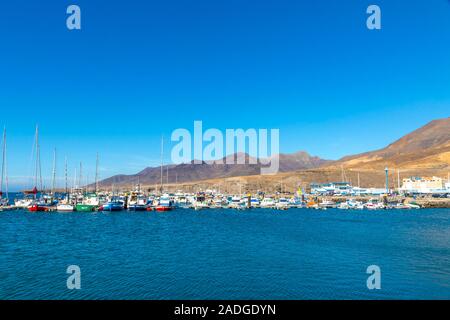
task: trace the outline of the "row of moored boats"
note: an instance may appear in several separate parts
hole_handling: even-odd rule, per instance
[[[329,209],[333,208],[362,210],[363,209],[375,210],[388,209],[420,209],[419,204],[399,202],[387,203],[380,198],[373,198],[363,202],[352,199],[340,202],[303,196],[257,195],[230,195],[201,193],[191,194],[179,192],[174,194],[164,193],[160,195],[148,194],[138,191],[118,194],[79,192],[63,194],[45,194],[39,195],[35,193],[15,200],[13,205],[8,208],[25,209],[31,212],[44,212],[49,211],[70,212],[77,211],[81,212],[104,211],[169,211],[177,208],[182,209],[193,209],[198,210],[212,208],[243,210],[253,208],[263,208],[279,210],[286,210],[292,208]],[[6,203],[0,203],[0,207],[7,208]]]

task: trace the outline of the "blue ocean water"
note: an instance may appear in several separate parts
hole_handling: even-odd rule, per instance
[[[17,211],[0,213],[0,299],[450,299],[450,209],[363,211],[290,209],[286,211],[275,211],[259,209],[245,211],[217,210],[180,210],[164,213],[149,212],[137,213],[32,213]],[[381,269],[381,290],[368,290],[366,268],[370,265],[378,265]],[[81,290],[69,290],[66,286],[68,265],[78,265],[81,270]]]

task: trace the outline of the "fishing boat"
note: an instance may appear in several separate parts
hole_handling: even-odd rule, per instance
[[[312,209],[325,209],[323,210],[327,209],[325,208],[320,207],[318,203],[314,200],[309,200],[306,205],[307,208]]]
[[[240,210],[244,210],[248,209],[247,205],[243,202],[242,202],[234,209]]]
[[[49,207],[47,206],[41,205],[37,203],[35,203],[31,205],[26,209],[31,212],[45,212],[49,211]]]
[[[42,194],[39,199],[34,200],[32,204],[27,209],[31,212],[43,212],[56,211],[57,207],[58,201],[54,199],[52,195],[46,194]]]
[[[387,205],[386,208],[387,209],[401,209],[405,210],[414,209],[421,209],[419,208],[421,207],[416,204],[399,202],[397,203],[392,203]]]
[[[403,203],[395,203],[397,204],[388,205],[387,208],[388,209],[412,209],[409,206]]]
[[[303,203],[301,198],[297,197],[293,197],[289,199],[289,207],[292,208],[301,208],[303,207]]]
[[[146,211],[147,209],[147,204],[145,203],[137,203],[129,205],[128,206],[128,210],[131,211]]]
[[[228,202],[226,198],[225,199],[222,195],[218,195],[214,197],[211,202],[210,207],[216,209],[221,209],[228,206]]]
[[[260,207],[263,208],[275,208],[275,200],[271,197],[267,196],[269,197],[264,197],[262,201],[261,202]]]
[[[116,211],[120,211],[124,210],[124,204],[122,201],[118,200],[111,200],[99,208],[99,210],[104,211],[112,211],[110,212]]]
[[[186,195],[180,192],[179,192],[175,194],[175,204],[176,208],[186,209],[189,208],[190,204],[191,204]]]
[[[136,191],[132,192],[131,193],[127,198],[127,209],[130,211],[146,211],[147,209],[147,204],[148,202],[146,198],[142,193],[140,190],[140,184],[138,181],[138,187],[137,185]]]
[[[154,195],[149,195],[147,199],[147,206],[146,210],[149,211],[154,211],[155,208],[158,203],[157,197]]]
[[[208,209],[209,207],[208,203],[206,201],[206,197],[204,193],[201,192],[196,194],[192,203],[193,208],[196,210]]]
[[[205,202],[196,202],[193,204],[193,208],[196,210],[201,210],[210,208],[210,206]]]
[[[260,207],[261,202],[260,202],[259,198],[255,197],[251,197],[250,202],[250,207],[252,208],[256,208]]]
[[[385,209],[385,205],[377,199],[369,199],[369,201],[368,202],[364,204],[364,207],[369,210],[374,210]]]
[[[156,207],[156,211],[162,212],[167,211],[171,211],[173,208],[173,203],[168,194],[164,194],[164,195],[160,197],[158,205]]]
[[[146,211],[147,209],[147,205],[143,204],[132,204],[134,205],[129,205],[128,208],[129,211]]]
[[[211,207],[213,208],[220,209],[218,208],[223,208],[224,202],[223,204],[223,199],[220,197],[215,197],[212,202],[212,203]]]
[[[134,196],[132,195],[128,203],[128,210],[131,211],[146,211],[147,209],[147,200],[144,195],[139,194]]]
[[[229,201],[229,208],[238,209],[242,206],[241,201],[242,203],[242,198],[240,196],[236,196],[236,194],[234,197],[233,195]]]
[[[96,194],[92,193],[86,193],[83,198],[83,199],[81,203],[77,203],[75,207],[76,211],[83,212],[90,212],[94,211],[98,208],[99,204],[99,200]]]
[[[33,212],[45,212],[52,211],[56,210],[56,202],[52,201],[50,202],[46,202],[46,198],[42,197],[39,199],[35,198],[27,207],[28,211]]]
[[[29,207],[28,205],[28,210],[31,212],[44,212],[55,211],[57,208],[57,201],[53,200],[54,199],[47,195],[43,195],[39,200],[35,200]]]
[[[76,203],[75,210],[78,212],[90,212],[95,211],[96,206],[87,204],[79,203],[77,205]]]
[[[336,208],[337,206],[335,202],[330,200],[323,200],[320,204],[319,202],[319,207],[327,209],[330,208]]]
[[[279,210],[287,210],[289,207],[289,200],[283,197],[282,197],[280,198],[279,198],[275,205],[275,208]]]
[[[350,209],[350,207],[348,203],[349,202],[344,201],[346,202],[342,202],[337,205],[337,209],[341,209],[345,210]]]
[[[59,212],[72,212],[76,209],[75,208],[74,206],[70,204],[61,203],[56,206],[56,210]]]

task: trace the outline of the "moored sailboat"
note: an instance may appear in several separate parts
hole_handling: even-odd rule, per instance
[[[39,133],[39,128],[40,127],[36,126],[35,139],[35,176],[34,187],[30,193],[33,194],[34,199],[32,203],[28,207],[29,212],[41,212],[48,211],[48,207],[42,204],[40,200],[37,197],[39,192],[37,187],[38,183],[42,191],[42,178],[41,167],[40,156]]]
[[[73,204],[71,203],[70,199],[70,195],[68,191],[68,184],[67,165],[67,158],[65,158],[65,199],[59,203],[58,203],[57,207],[57,211],[64,212],[73,212],[75,208]]]
[[[0,177],[0,207],[5,207],[9,205],[8,183],[7,171],[6,152],[6,128],[4,128],[3,136],[2,153],[2,163]],[[5,189],[6,193],[3,193],[3,187],[4,183],[6,188]]]

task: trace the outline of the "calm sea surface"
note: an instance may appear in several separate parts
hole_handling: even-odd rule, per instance
[[[247,211],[219,210],[178,210],[166,213],[32,213],[17,211],[0,213],[0,299],[385,299],[450,299],[450,209],[370,211],[362,211],[293,209],[286,211],[275,211],[256,209]],[[68,265],[78,265],[81,269],[81,290],[68,290],[66,285]],[[368,290],[366,268],[375,264],[381,268],[381,290]]]

